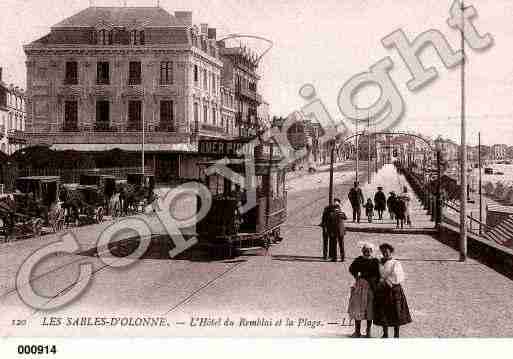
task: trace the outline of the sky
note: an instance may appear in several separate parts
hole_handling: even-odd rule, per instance
[[[405,86],[411,75],[395,49],[386,49],[381,43],[381,39],[397,29],[402,29],[411,41],[422,32],[432,29],[442,31],[454,50],[460,49],[460,34],[446,24],[453,0],[194,0],[160,0],[160,6],[172,13],[176,10],[192,10],[194,24],[206,23],[218,29],[218,38],[231,34],[259,35],[272,41],[274,46],[261,60],[259,72],[262,78],[259,85],[259,91],[270,105],[271,115],[286,116],[306,104],[298,94],[300,87],[307,83],[313,84],[318,95],[334,118],[344,120],[337,106],[337,96],[344,83],[358,73],[369,71],[369,67],[388,55],[393,61],[392,78],[403,98],[406,110],[398,129],[419,132],[428,136],[444,136],[459,142],[460,135],[461,81],[460,66],[446,70],[433,48],[426,48],[420,55],[426,67],[434,66],[438,72],[438,79],[414,93]],[[484,52],[467,49],[466,83],[467,143],[476,144],[479,130],[484,144],[503,143],[513,146],[513,50],[510,43],[513,33],[513,0],[466,0],[465,5],[473,5],[479,15],[472,20],[480,34],[489,33],[494,39],[494,45]],[[0,8],[0,64],[3,68],[3,81],[26,88],[25,57],[22,46],[48,33],[51,26],[89,6],[123,6],[124,0],[1,0]],[[357,99],[359,106],[370,106],[378,97],[380,92],[371,86],[362,90]],[[157,6],[157,0],[126,0],[127,6]],[[267,45],[263,41],[246,40],[247,45],[262,53]]]

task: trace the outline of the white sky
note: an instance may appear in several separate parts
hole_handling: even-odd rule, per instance
[[[439,79],[415,93],[411,93],[404,84],[410,77],[401,59],[394,50],[387,50],[381,44],[381,39],[400,27],[412,39],[422,32],[434,28],[444,33],[454,49],[459,49],[459,33],[446,25],[452,0],[183,0],[161,0],[160,5],[171,13],[176,10],[192,10],[194,23],[208,22],[210,26],[218,28],[218,38],[231,33],[258,35],[272,40],[275,47],[264,57],[260,71],[262,77],[260,91],[270,104],[272,114],[285,116],[305,103],[297,94],[303,83],[313,83],[319,95],[334,117],[341,118],[336,102],[338,91],[350,77],[365,70],[385,56],[391,56],[395,64],[392,76],[406,104],[406,110],[401,129],[415,130],[431,136],[442,135],[459,141],[459,119],[449,117],[459,116],[460,102],[460,67],[447,71],[432,49],[425,50],[422,56],[427,67],[435,66],[439,73]],[[468,143],[477,143],[477,132],[482,131],[482,140],[484,144],[501,143],[513,144],[513,77],[513,51],[511,46],[513,33],[513,0],[466,0],[464,5],[472,5],[477,9],[478,17],[473,23],[481,34],[490,33],[496,42],[489,50],[482,52],[467,51],[467,83]],[[0,64],[4,69],[4,81],[25,87],[25,56],[22,49],[23,45],[48,33],[51,26],[89,6],[89,0],[1,0],[0,5]],[[128,6],[149,6],[157,4],[157,0],[127,0]],[[122,0],[95,0],[94,5],[122,6]],[[368,90],[366,99],[371,99],[378,94]]]

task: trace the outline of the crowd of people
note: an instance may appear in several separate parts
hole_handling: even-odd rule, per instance
[[[396,221],[396,228],[403,228],[405,223],[410,226],[412,225],[410,208],[411,199],[408,193],[408,189],[404,185],[402,193],[398,195],[393,191],[389,192],[389,197],[387,198],[381,186],[377,187],[377,191],[374,195],[374,200],[369,197],[365,202],[363,194],[358,182],[354,182],[354,185],[348,193],[348,198],[351,204],[353,216],[352,216],[353,222],[360,223],[362,208],[365,208],[365,214],[369,223],[374,222],[374,212],[377,212],[377,216],[376,220],[382,221],[384,212],[388,210],[390,217],[390,219]]]
[[[366,326],[365,337],[371,337],[371,329],[373,324],[383,327],[382,339],[388,337],[388,327],[394,327],[394,337],[399,338],[399,327],[412,321],[405,295],[401,285],[405,278],[401,263],[393,257],[394,249],[392,245],[384,243],[379,246],[382,255],[379,259],[374,256],[374,246],[369,243],[364,243],[361,249],[362,255],[356,258],[348,268],[356,283],[351,288],[351,293],[348,308],[348,314],[355,324],[355,330],[351,337],[362,337],[361,328],[362,321],[366,319]],[[387,198],[381,186],[378,187],[373,200],[369,197],[364,203],[364,197],[358,182],[354,182],[354,185],[349,192],[348,197],[352,207],[353,217],[353,222],[360,222],[361,211],[364,206],[369,223],[374,220],[374,211],[377,211],[377,220],[382,221],[384,213],[387,209],[391,219],[396,221],[396,226],[403,228],[405,222],[411,226],[410,201],[407,186],[403,187],[402,193],[398,196],[392,190]],[[344,222],[347,218],[342,209],[340,198],[335,198],[331,204],[324,208],[321,223],[323,239],[323,256],[325,260],[337,261],[337,246],[339,249],[341,261],[345,261],[344,239],[345,231]]]

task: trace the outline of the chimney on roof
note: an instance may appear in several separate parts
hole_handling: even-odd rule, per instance
[[[214,39],[215,41],[216,37],[216,28],[208,28],[208,38],[210,39]]]
[[[190,11],[176,11],[174,12],[175,18],[176,18],[187,26],[192,26],[192,12]]]
[[[207,35],[208,31],[208,24],[206,23],[202,23],[200,24],[201,34]]]

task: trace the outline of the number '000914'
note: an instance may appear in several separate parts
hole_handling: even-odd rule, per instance
[[[18,354],[32,355],[39,354],[55,354],[57,353],[57,349],[56,345],[18,345],[17,350]]]

